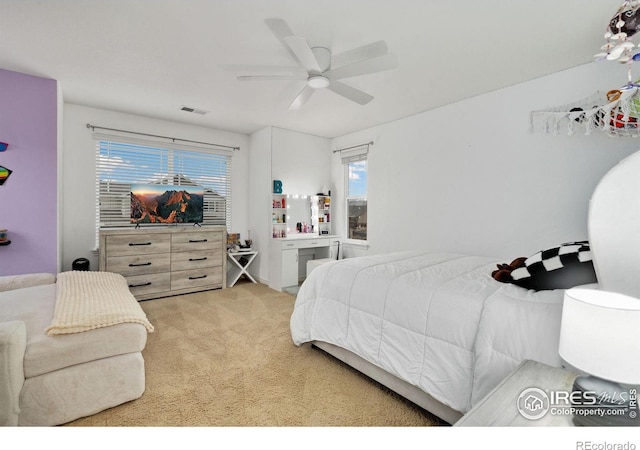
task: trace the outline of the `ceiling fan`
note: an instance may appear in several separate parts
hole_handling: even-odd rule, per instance
[[[243,75],[236,77],[242,81],[265,80],[297,80],[306,81],[306,84],[291,103],[288,109],[298,109],[307,102],[316,90],[325,88],[361,105],[369,103],[374,97],[339,80],[397,68],[398,62],[395,55],[388,53],[386,43],[379,41],[335,55],[329,49],[322,47],[310,47],[305,38],[294,35],[290,28],[284,20],[275,18],[264,20],[270,30],[289,52],[302,70],[298,68],[286,68],[272,67],[268,68],[270,73]],[[261,67],[256,70],[265,72],[267,68]]]

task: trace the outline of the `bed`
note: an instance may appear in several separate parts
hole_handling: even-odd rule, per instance
[[[452,424],[525,359],[533,359],[554,366],[561,364],[557,353],[563,293],[558,290],[534,291],[496,281],[490,275],[498,262],[491,258],[443,253],[400,252],[336,261],[324,264],[314,270],[300,288],[290,323],[293,342],[298,345],[311,342]]]
[[[447,253],[426,253],[413,251],[361,257],[329,262],[316,268],[300,287],[290,322],[292,340],[297,345],[311,344],[324,350],[448,422],[454,423],[524,360],[529,359],[557,367],[563,365],[558,353],[559,336],[564,288],[538,290],[498,281],[490,275],[500,262],[493,258]],[[640,189],[640,151],[619,163],[600,182],[590,201],[588,225],[593,282],[587,287],[615,291],[640,298],[640,279],[635,272],[640,263],[640,205],[636,197]],[[546,274],[575,273],[559,263]],[[565,277],[566,288],[585,284],[585,278],[577,277],[574,282]],[[527,258],[542,266],[545,251]],[[564,256],[554,248],[557,263]],[[585,252],[576,256],[582,265]]]

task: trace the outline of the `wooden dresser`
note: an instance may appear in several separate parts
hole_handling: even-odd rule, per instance
[[[138,300],[148,299],[226,287],[226,228],[222,226],[207,226],[197,227],[167,226],[169,227],[109,228],[100,230],[99,259],[99,270],[120,273],[127,279],[131,291]]]

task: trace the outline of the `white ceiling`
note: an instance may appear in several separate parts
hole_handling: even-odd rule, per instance
[[[609,20],[622,2],[618,0],[489,0],[477,1],[395,0],[0,0],[0,68],[59,80],[65,102],[74,103],[249,134],[270,125],[327,137],[336,137],[589,62],[604,43],[603,35]],[[291,56],[263,23],[266,18],[283,18],[295,34],[305,37],[311,46],[329,47],[335,54],[379,40],[385,40],[391,53],[398,55],[399,69],[343,80],[375,97],[368,105],[359,106],[325,89],[317,92],[300,111],[288,111],[288,105],[304,85],[304,81],[238,81],[228,65],[295,65]],[[183,105],[210,111],[204,116],[179,111]]]

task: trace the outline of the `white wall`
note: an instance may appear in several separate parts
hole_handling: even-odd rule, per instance
[[[320,192],[323,187],[329,187],[331,179],[330,139],[273,127],[272,138],[272,178],[283,180],[283,193],[288,194],[314,195]]]
[[[500,257],[508,261],[563,242],[588,238],[586,224],[589,198],[600,178],[619,161],[640,147],[638,140],[609,138],[597,131],[587,137],[580,131],[573,136],[536,134],[530,132],[530,112],[561,105],[623,85],[626,81],[626,68],[615,64],[593,63],[345,136],[332,140],[332,148],[345,147],[375,140],[369,154],[368,229],[368,249],[345,247],[344,256],[412,249],[456,252]],[[344,194],[344,173],[338,155],[332,156],[332,182],[338,195],[334,196],[334,225],[344,234],[345,225]]]
[[[254,240],[253,247],[259,252],[249,270],[252,275],[266,284],[268,280],[269,269],[268,260],[268,249],[271,236],[271,228],[267,219],[271,209],[271,194],[272,190],[271,165],[272,151],[271,153],[272,128],[269,127],[250,135],[249,152],[249,200],[250,210],[249,221],[252,239]]]
[[[87,123],[99,126],[140,132],[239,147],[240,151],[234,151],[232,159],[232,231],[246,236],[248,228],[248,179],[249,137],[245,135],[196,126],[65,103],[63,128],[64,132],[62,162],[64,177],[62,181],[62,270],[70,270],[72,261],[79,257],[89,258],[93,270],[98,269],[98,259],[92,251],[95,247],[95,143],[92,137],[92,131],[85,127]]]
[[[324,187],[330,188],[331,176],[330,139],[274,127],[268,127],[250,136],[250,200],[250,220],[254,245],[259,253],[249,272],[267,284],[269,280],[269,242],[271,238],[271,217],[272,181],[277,178],[283,182],[283,193],[289,194],[314,195]]]

